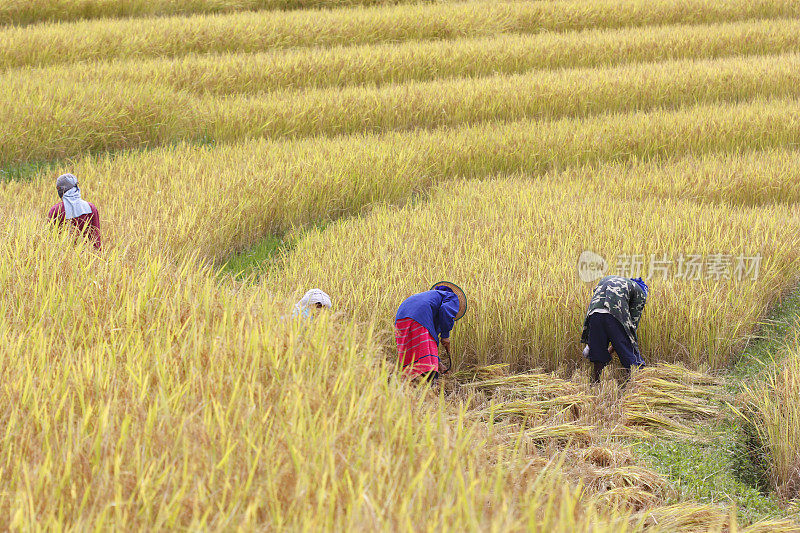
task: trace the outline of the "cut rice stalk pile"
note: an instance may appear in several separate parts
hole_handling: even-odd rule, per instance
[[[558,440],[556,441],[583,442],[590,442],[596,431],[596,428],[573,423],[564,423],[566,424],[548,425],[537,426],[526,430],[518,434],[510,434],[511,439],[521,437],[528,441],[534,442]]]
[[[555,409],[565,409],[579,406],[585,404],[586,398],[583,394],[576,394],[572,395],[557,396],[550,399],[538,400],[515,400],[493,404],[489,409],[490,414],[496,417],[510,416],[533,417],[543,415]]]
[[[630,385],[630,391],[622,397],[621,402],[625,425],[644,427],[649,431],[670,433],[674,435],[696,436],[697,432],[685,423],[719,418],[721,414],[721,406],[726,397],[721,387],[713,377],[689,370],[682,372],[679,366],[670,365],[664,369],[665,377],[661,377],[661,365],[651,368],[646,368],[636,373]],[[691,382],[708,383],[700,385]]]
[[[656,365],[635,373],[626,390],[615,391],[614,387],[601,389],[587,387],[583,377],[577,376],[578,382],[566,380],[553,374],[539,373],[516,374],[460,385],[464,391],[480,391],[491,396],[492,400],[477,412],[486,419],[507,418],[522,423],[526,430],[526,437],[534,439],[549,435],[562,438],[567,434],[584,437],[592,434],[606,438],[651,438],[659,433],[677,437],[697,437],[697,432],[691,425],[698,421],[715,419],[721,416],[721,406],[725,396],[718,380],[711,376],[674,365]],[[478,373],[482,370],[478,367],[470,372]],[[690,382],[706,383],[698,386]]]
[[[682,502],[677,504],[649,509],[634,515],[633,520],[637,525],[647,531],[654,531],[694,533],[706,533],[710,531],[750,533],[797,533],[799,529],[797,522],[790,519],[771,519],[756,522],[746,527],[739,528],[735,509],[725,509],[713,505]]]
[[[484,380],[488,380],[508,375],[510,365],[507,363],[499,363],[497,364],[468,368],[453,372],[447,377],[460,382],[468,382]]]
[[[523,374],[514,374],[482,381],[464,384],[462,388],[489,391],[499,391],[509,394],[518,393],[528,397],[553,397],[569,392],[577,392],[577,385],[569,381],[557,377],[549,373],[525,373]]]

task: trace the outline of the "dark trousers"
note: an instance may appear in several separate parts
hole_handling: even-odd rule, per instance
[[[611,356],[608,352],[609,343],[614,348],[623,367],[628,368],[645,366],[645,361],[634,347],[623,326],[613,315],[606,313],[595,313],[589,316],[589,360],[595,363],[604,366],[611,361]]]

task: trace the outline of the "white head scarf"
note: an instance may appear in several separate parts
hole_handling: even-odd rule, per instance
[[[65,212],[65,218],[69,220],[83,215],[92,213],[92,209],[88,202],[82,200],[77,178],[71,174],[63,174],[57,178],[56,186],[58,190],[63,191],[62,199]]]
[[[293,316],[307,318],[310,316],[311,308],[317,304],[321,304],[325,307],[330,308],[332,305],[330,297],[323,291],[319,289],[310,289],[294,307]]]

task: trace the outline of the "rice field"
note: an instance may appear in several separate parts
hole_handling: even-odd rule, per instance
[[[474,77],[503,74],[520,74],[537,69],[596,67],[685,59],[703,59],[797,53],[800,49],[800,28],[796,19],[780,18],[753,21],[597,29],[569,32],[503,33],[485,36],[383,43],[282,49],[259,52],[191,53],[174,57],[121,59],[43,67],[35,72],[44,77],[72,76],[81,80],[150,83],[155,80],[176,90],[209,95],[258,94],[289,89],[340,87],[355,85],[376,86],[414,81],[426,81],[452,77]]]
[[[605,0],[589,4],[577,0],[507,1],[467,0],[463,2],[445,2],[327,11],[303,10],[286,13],[262,11],[240,13],[165,17],[156,24],[149,18],[74,22],[70,24],[44,24],[31,27],[11,27],[0,30],[0,68],[72,63],[77,61],[135,57],[178,56],[193,52],[198,53],[237,51],[252,52],[287,48],[433,40],[469,36],[482,36],[506,33],[529,33],[685,23],[690,24],[738,21],[752,19],[775,19],[796,17],[800,10],[795,0],[727,0],[711,3],[695,0],[627,0],[620,2]]]
[[[580,329],[586,306],[586,286],[563,283],[574,274],[581,251],[589,249],[610,259],[619,254],[661,258],[666,252],[684,247],[688,253],[709,257],[723,250],[732,257],[766,256],[756,282],[731,275],[729,279],[708,280],[703,276],[693,282],[651,277],[653,295],[639,332],[651,357],[659,361],[726,366],[761,314],[793,281],[783,279],[786,273],[798,270],[799,220],[794,207],[764,207],[757,211],[725,206],[702,206],[691,202],[646,198],[628,199],[616,193],[625,186],[613,181],[593,186],[587,182],[558,175],[535,182],[524,176],[503,180],[440,185],[426,203],[405,208],[377,208],[368,215],[304,235],[264,282],[274,286],[306,286],[314,281],[342,295],[340,307],[365,320],[381,317],[387,330],[391,327],[395,303],[403,300],[428,279],[458,279],[471,288],[472,313],[460,322],[454,348],[457,360],[484,365],[498,360],[523,368],[557,366],[581,360]],[[629,275],[646,276],[649,265],[644,263]],[[598,217],[598,197],[606,203]],[[415,240],[418,234],[427,234],[428,240]],[[431,247],[430,240],[443,245]]]
[[[644,111],[663,112],[708,102],[730,107],[756,99],[794,99],[798,98],[800,55],[785,55],[698,61],[679,61],[589,70],[576,69],[471,78],[460,78],[369,88],[358,86],[330,89],[279,92],[268,96],[245,95],[220,98],[193,95],[156,85],[85,80],[76,88],[52,82],[59,77],[40,73],[7,75],[1,112],[5,142],[0,143],[0,160],[10,164],[73,156],[80,153],[156,146],[179,140],[214,142],[259,138],[297,138],[467,126],[485,123],[587,118]],[[29,107],[18,104],[16,94],[30,94]],[[621,117],[619,121],[632,122],[639,117]]]
[[[797,329],[752,380],[742,381],[730,370],[758,337],[772,310],[800,284],[800,4],[795,0],[452,1],[314,0],[57,0],[0,5],[0,400],[0,530],[132,530],[667,531],[800,531]],[[615,368],[606,369],[601,387],[590,387],[579,335],[592,286],[578,276],[578,258],[584,250],[598,253],[617,271],[646,277],[652,290],[638,334],[648,366],[621,389]],[[470,311],[453,331],[454,369],[437,389],[410,385],[396,371],[392,322],[398,303],[439,279],[450,279],[467,290]],[[762,493],[688,494],[674,474],[648,467],[636,444],[721,443],[725,424],[752,428],[749,457],[766,485]],[[83,195],[101,210],[103,253],[44,222],[56,175],[78,175]],[[292,304],[311,286],[330,293],[335,309],[311,322],[291,318]]]
[[[173,15],[177,14],[184,15],[200,13],[225,13],[241,11],[272,10],[286,10],[304,8],[331,8],[363,5],[372,6],[404,3],[403,0],[146,0],[9,0],[0,7],[0,25],[25,25],[45,22],[132,17]]]

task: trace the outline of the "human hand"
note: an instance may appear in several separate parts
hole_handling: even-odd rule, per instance
[[[442,346],[445,350],[445,351],[449,353],[450,351],[451,345],[450,338],[442,338],[441,341]]]
[[[615,352],[615,350],[613,346],[609,346],[608,349],[608,353],[610,354],[614,354]]]

